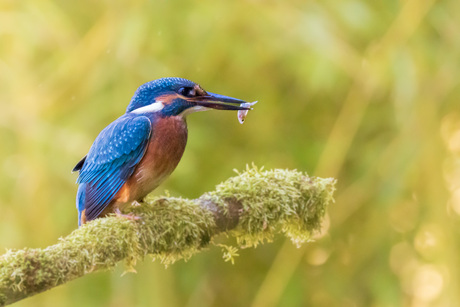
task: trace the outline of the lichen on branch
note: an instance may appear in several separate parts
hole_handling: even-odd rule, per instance
[[[249,247],[272,240],[277,231],[283,233],[298,245],[308,241],[313,233],[320,231],[322,221],[328,205],[332,202],[336,179],[312,177],[295,170],[282,170],[278,169],[265,171],[254,166],[216,186],[215,191],[206,193],[197,199],[191,200],[181,198],[165,197],[146,198],[141,206],[132,207],[127,211],[141,218],[136,221],[113,216],[97,219],[77,229],[54,245],[43,249],[34,249],[10,250],[0,257],[0,305],[5,305],[44,291],[61,284],[95,271],[111,269],[120,261],[125,261],[128,270],[132,270],[137,260],[149,255],[165,264],[171,264],[180,259],[186,259],[213,243],[213,238],[220,233],[225,233],[236,238],[236,247],[215,243],[224,250],[224,259],[233,261],[238,248]]]

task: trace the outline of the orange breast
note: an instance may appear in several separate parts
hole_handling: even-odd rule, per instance
[[[132,175],[116,195],[114,201],[119,205],[136,200],[140,200],[157,187],[167,178],[176,167],[180,160],[184,152],[187,140],[187,128],[185,120],[180,116],[157,119],[145,154]]]

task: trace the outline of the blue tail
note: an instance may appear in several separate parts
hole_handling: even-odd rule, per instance
[[[78,225],[81,226],[81,215],[82,213],[85,208],[85,203],[86,187],[86,183],[81,183],[78,188],[76,199],[76,207],[78,211]]]

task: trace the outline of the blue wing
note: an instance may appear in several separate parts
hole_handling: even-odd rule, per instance
[[[74,168],[81,171],[77,180],[80,185],[77,197],[77,208],[79,211],[79,222],[82,210],[86,209],[85,214],[87,220],[95,219],[113,199],[122,186],[133,173],[135,168],[142,158],[146,150],[151,133],[151,122],[146,116],[122,116],[108,126],[99,134],[86,157]]]

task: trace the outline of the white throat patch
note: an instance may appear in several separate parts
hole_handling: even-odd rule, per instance
[[[202,106],[196,106],[188,108],[179,114],[179,116],[184,117],[192,113],[204,111],[210,110],[209,108]]]
[[[138,108],[130,112],[132,113],[139,114],[156,112],[161,110],[164,108],[164,104],[161,102],[154,102],[154,103]]]

